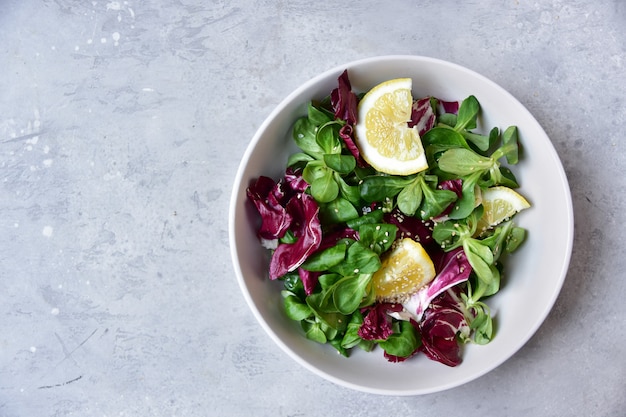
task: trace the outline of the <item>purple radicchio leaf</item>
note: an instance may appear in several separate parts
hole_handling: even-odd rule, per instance
[[[338,78],[338,87],[332,90],[330,97],[335,117],[345,121],[350,125],[355,125],[357,118],[357,96],[352,92],[347,70],[345,70]]]
[[[352,125],[346,124],[340,128],[339,133],[340,138],[342,139],[347,148],[355,159],[359,167],[365,168],[370,165],[363,159],[357,146],[354,137],[354,129]]]
[[[287,212],[293,217],[292,230],[297,240],[295,243],[280,243],[272,255],[269,268],[270,272],[270,279],[276,279],[289,272],[293,271],[297,268],[314,252],[319,248],[322,240],[322,230],[319,218],[319,207],[312,196],[305,193],[300,193],[292,197],[286,205]]]
[[[404,308],[411,313],[414,318],[419,322],[433,300],[441,294],[451,288],[463,282],[467,281],[472,270],[471,266],[462,248],[458,248],[449,252],[438,251],[431,254],[437,274],[433,280],[410,297],[407,301],[403,303]]]
[[[429,130],[435,127],[436,115],[431,105],[431,98],[428,97],[413,101],[411,119],[408,125],[411,128],[417,126],[419,135],[422,136]]]
[[[261,225],[257,233],[260,238],[270,240],[283,237],[285,233],[289,228],[293,219],[284,206],[287,198],[283,181],[275,182],[270,177],[260,176],[247,190],[247,196],[254,204],[261,217]]]
[[[452,367],[459,365],[462,361],[461,352],[461,346],[456,334],[460,333],[469,333],[469,326],[465,318],[458,295],[451,289],[449,289],[434,300],[430,307],[427,311],[419,325],[422,342],[421,350],[431,359]]]
[[[448,101],[438,100],[439,104],[442,111],[445,113],[457,114],[460,106],[458,101]]]
[[[291,190],[295,193],[299,192],[302,193],[307,189],[309,185],[302,176],[302,170],[300,169],[296,170],[292,167],[288,167],[286,171],[285,176],[285,181]]]
[[[385,340],[393,333],[392,324],[392,319],[389,313],[398,312],[402,310],[402,305],[395,303],[377,303],[372,306],[364,316],[364,321],[358,331],[358,336],[365,340]]]
[[[405,237],[411,238],[420,243],[425,247],[437,244],[432,237],[432,229],[433,225],[431,221],[425,221],[417,217],[404,215],[396,206],[391,212],[384,214],[384,221],[387,223],[392,224],[398,227],[397,239],[407,238]]]
[[[307,271],[302,268],[298,268],[299,277],[303,284],[304,289],[307,296],[313,293],[318,283],[319,277],[321,274],[321,272]]]
[[[323,236],[322,242],[318,250],[320,251],[334,246],[342,239],[348,238],[354,240],[358,240],[359,236],[358,231],[348,227],[342,227],[327,233]]]

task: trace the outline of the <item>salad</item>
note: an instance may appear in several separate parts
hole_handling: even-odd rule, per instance
[[[258,238],[270,253],[268,279],[281,282],[285,315],[300,323],[304,336],[315,342],[330,345],[347,358],[353,349],[381,350],[386,360],[397,363],[420,354],[452,367],[461,363],[463,347],[466,343],[487,344],[495,337],[494,318],[486,301],[500,290],[506,256],[515,251],[524,240],[527,231],[514,223],[516,213],[531,206],[516,190],[520,185],[511,169],[519,160],[518,130],[514,125],[502,131],[494,126],[486,135],[477,131],[480,104],[473,95],[458,101],[445,101],[434,97],[412,98],[409,79],[390,80],[362,94],[352,90],[347,69],[338,79],[338,85],[322,100],[309,102],[307,115],[295,121],[292,137],[299,150],[289,157],[282,177],[276,180],[262,175],[247,188],[247,196],[259,212]],[[398,106],[403,106],[405,122],[388,126],[380,120],[400,114]],[[379,103],[390,98],[397,101],[384,111]],[[373,147],[379,150],[381,158],[371,156]],[[397,129],[395,140],[387,130]],[[374,130],[382,126],[383,134]]]

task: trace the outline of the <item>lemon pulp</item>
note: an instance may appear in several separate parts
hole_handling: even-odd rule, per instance
[[[481,233],[486,230],[499,224],[520,211],[530,207],[529,203],[522,195],[510,188],[503,186],[496,186],[485,189],[482,193],[482,203],[484,210],[483,214],[477,225],[477,233]]]
[[[436,276],[434,265],[431,259],[420,243],[409,238],[403,238],[397,242],[387,255],[381,259],[381,268],[372,276],[372,282],[377,300],[391,302],[402,302],[432,280]]]
[[[356,143],[364,159],[373,167],[381,172],[394,175],[410,175],[427,169],[428,165],[417,127],[409,128],[408,123],[411,118],[413,101],[412,94],[412,80],[408,78],[400,78],[387,81],[379,84],[366,93],[359,103],[356,129]]]

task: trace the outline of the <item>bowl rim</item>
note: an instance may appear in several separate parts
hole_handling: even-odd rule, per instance
[[[245,169],[258,143],[273,120],[304,92],[332,75],[338,75],[346,69],[384,61],[412,61],[416,63],[428,63],[444,66],[470,75],[495,88],[501,94],[524,109],[543,131],[543,128],[528,109],[515,97],[501,86],[485,76],[457,63],[427,56],[395,54],[368,57],[347,62],[330,68],[309,79],[295,89],[279,102],[266,117],[258,128],[246,147],[236,173],[230,198],[228,221],[231,258],[239,286],[246,301],[257,321],[274,342],[289,356],[306,369],[317,375],[338,385],[359,391],[373,394],[403,396],[408,395],[420,395],[443,391],[463,385],[490,372],[512,357],[529,341],[546,319],[553,307],[560,293],[568,271],[572,254],[574,235],[574,213],[570,186],[561,161],[552,142],[546,133],[547,145],[559,165],[560,180],[565,192],[567,213],[567,235],[564,240],[566,254],[560,269],[560,275],[556,281],[555,290],[536,321],[524,337],[520,338],[516,348],[503,358],[480,371],[469,375],[468,377],[427,389],[413,389],[402,391],[374,388],[351,383],[319,369],[292,350],[274,331],[264,319],[259,309],[256,305],[246,285],[240,265],[237,250],[235,228],[235,215],[240,196]]]

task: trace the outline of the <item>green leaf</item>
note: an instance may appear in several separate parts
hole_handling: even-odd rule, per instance
[[[314,322],[305,321],[301,321],[301,324],[307,338],[324,345],[327,341],[326,335],[325,334],[321,327],[321,323],[316,321]]]
[[[335,172],[334,177],[338,185],[341,196],[356,206],[360,206],[362,201],[360,194],[359,187],[355,185],[351,185],[347,184],[344,180],[339,174]]]
[[[302,281],[299,276],[298,271],[285,274],[284,276],[280,278],[283,283],[285,290],[296,295],[302,299],[305,299],[306,295]]]
[[[326,292],[314,293],[306,297],[306,302],[311,308],[317,320],[321,321],[330,327],[339,331],[344,331],[347,324],[347,317],[337,312],[332,301],[332,291]]]
[[[342,275],[347,276],[358,274],[375,273],[381,266],[379,256],[372,250],[366,247],[361,242],[356,241],[348,248],[345,260],[344,262],[331,268],[330,271],[338,273]]]
[[[463,238],[464,236],[462,232],[461,225],[457,224],[453,221],[447,220],[449,221],[439,222],[434,226],[432,236],[435,241],[446,251],[452,250],[460,246],[463,242]]]
[[[457,200],[455,205],[449,215],[450,218],[455,219],[462,219],[466,218],[475,210],[476,204],[476,193],[478,186],[477,184],[481,177],[481,173],[478,172],[465,178],[464,179],[462,185],[462,194],[461,198]]]
[[[444,171],[463,177],[479,172],[483,172],[488,170],[494,165],[494,161],[490,158],[482,156],[471,150],[462,148],[457,148],[453,149],[449,149],[442,154],[438,161],[439,168]]]
[[[313,254],[301,265],[302,268],[309,271],[326,271],[342,262],[344,260],[346,252],[346,244],[341,243]]]
[[[327,290],[316,292],[306,296],[305,301],[310,307],[313,311],[316,317],[323,318],[328,314],[331,321],[333,320],[330,314],[337,312],[332,303],[332,294],[331,287]]]
[[[316,159],[320,159],[323,154],[325,153],[322,148],[318,145],[316,140],[317,126],[304,116],[296,121],[292,132],[293,138],[297,146],[303,151]]]
[[[363,340],[358,334],[359,329],[363,323],[363,316],[359,310],[355,310],[353,314],[350,316],[350,320],[347,326],[345,333],[341,342],[341,346],[346,349],[350,349],[356,346]]]
[[[298,240],[297,239],[294,234],[292,230],[288,229],[285,233],[285,235],[281,238],[278,240],[282,243],[290,243],[288,244],[294,243]]]
[[[472,94],[462,102],[459,108],[457,116],[457,121],[454,129],[458,131],[474,129],[477,125],[476,121],[480,106],[478,101]]]
[[[503,145],[510,149],[505,154],[506,159],[508,163],[514,165],[518,163],[519,159],[518,134],[518,130],[516,126],[509,126],[504,132],[502,136]]]
[[[324,176],[328,174],[329,170],[326,166],[323,160],[315,160],[308,163],[303,170],[302,175],[303,179],[309,184],[312,184],[315,180]]]
[[[310,122],[316,126],[320,126],[326,123],[334,120],[334,116],[332,113],[328,112],[323,109],[316,106],[311,102],[310,102],[307,108],[308,113],[307,115]]]
[[[375,175],[364,178],[359,186],[361,196],[367,203],[378,202],[395,197],[403,188],[411,182],[411,180],[403,177],[380,175]]]
[[[467,248],[472,252],[481,257],[485,263],[490,264],[494,264],[494,257],[490,247],[484,244],[480,241],[476,239],[468,238],[467,241]]]
[[[475,318],[470,322],[470,329],[474,330],[474,342],[480,345],[484,345],[489,343],[492,339],[493,333],[493,324],[492,317],[486,312],[481,309],[477,309]]]
[[[503,223],[496,227],[490,235],[482,238],[480,242],[484,245],[489,247],[493,255],[493,261],[496,262],[499,258],[501,254],[505,249],[506,243],[509,237],[513,224],[511,221],[508,221]]]
[[[473,251],[468,239],[463,241],[463,248],[469,262],[480,281],[488,286],[494,278],[490,266],[480,255]]]
[[[337,282],[333,295],[333,302],[339,313],[346,315],[352,314],[356,310],[358,309],[366,293],[366,290],[371,280],[371,274],[361,274],[354,276],[347,276]]]
[[[433,155],[439,152],[454,148],[463,148],[470,149],[465,139],[462,134],[448,127],[442,127],[435,127],[426,132],[421,138],[423,145],[427,152]]]
[[[350,228],[357,230],[364,224],[368,224],[381,223],[383,219],[384,215],[383,211],[379,209],[376,209],[357,218],[347,221],[346,225]]]
[[[423,194],[423,201],[421,205],[419,214],[422,219],[425,220],[435,217],[442,213],[452,203],[458,199],[457,195],[454,191],[441,189],[432,189],[422,178],[421,183],[421,187]]]
[[[342,276],[338,274],[332,273],[328,273],[330,274],[323,274],[319,276],[318,281],[322,290],[323,291],[324,291],[333,286],[338,280],[342,278]]]
[[[346,175],[352,172],[356,166],[356,159],[352,155],[332,154],[326,154],[322,157],[324,161],[327,166],[340,174]]]
[[[481,151],[487,151],[489,148],[490,140],[489,136],[479,134],[466,131],[463,131],[462,136],[468,141],[472,143]]]
[[[413,216],[419,207],[422,201],[422,196],[423,196],[421,184],[418,180],[414,180],[402,189],[398,195],[397,200],[397,206],[401,212],[408,216]]]
[[[347,200],[341,197],[337,197],[336,199],[326,204],[322,204],[320,207],[320,218],[323,223],[330,223],[334,224],[346,222],[357,218],[359,214],[355,207]]]
[[[410,322],[406,321],[400,321],[400,333],[394,333],[385,340],[379,342],[379,345],[387,354],[405,358],[411,356],[421,344],[421,339],[418,332]]]
[[[315,179],[311,184],[311,194],[317,202],[322,203],[327,203],[332,201],[336,199],[339,193],[339,189],[338,185],[335,181],[332,170],[326,169],[321,176]]]
[[[514,227],[511,231],[506,242],[505,248],[506,252],[511,253],[515,251],[522,244],[526,237],[526,230],[522,228],[518,227]]]
[[[345,357],[349,357],[349,351],[345,348],[342,345],[342,339],[337,338],[333,338],[335,339],[328,340],[328,343],[335,348],[338,352],[340,354]]]
[[[339,131],[341,124],[333,121],[320,126],[317,131],[316,137],[316,141],[319,146],[323,151],[324,154],[337,154],[341,153],[342,148],[341,143],[339,136]]]
[[[448,126],[453,127],[456,125],[457,121],[457,115],[452,113],[444,113],[439,116],[438,121],[439,123],[444,124]]]
[[[496,144],[497,144],[499,139],[500,139],[500,131],[498,127],[495,127],[490,130],[489,137],[489,149],[493,149]]]
[[[288,159],[287,163],[287,167],[291,167],[299,163],[307,163],[311,161],[316,160],[313,157],[305,153],[301,152],[296,152],[298,153],[291,154]]]
[[[330,343],[335,339],[339,333],[339,331],[337,328],[329,326],[325,322],[321,321],[320,326],[322,330],[325,334],[327,339],[327,342]]]
[[[313,311],[307,304],[303,302],[296,296],[292,293],[287,291],[283,291],[285,314],[291,319],[296,321],[300,321],[308,318],[313,315]]]
[[[394,241],[395,241],[398,228],[394,224],[381,223],[376,224],[364,224],[359,227],[359,240],[362,245],[369,248],[377,254],[379,255],[390,249]]]

